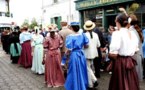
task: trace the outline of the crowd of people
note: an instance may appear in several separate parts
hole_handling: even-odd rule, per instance
[[[2,34],[1,40],[4,51],[8,54],[10,54],[10,58],[12,61],[12,63],[18,64],[26,68],[31,68],[32,72],[39,74],[45,74],[45,82],[46,86],[51,87],[55,87],[64,86],[66,90],[85,90],[89,89],[90,90],[97,87],[99,84],[97,79],[101,77],[100,72],[101,69],[111,72],[111,77],[109,85],[108,90],[139,90],[139,82],[145,78],[145,65],[143,69],[143,63],[145,63],[144,59],[145,55],[144,56],[145,50],[145,43],[144,32],[140,29],[138,20],[134,14],[121,13],[116,16],[116,21],[115,19],[116,26],[109,25],[107,37],[102,31],[98,29],[95,23],[97,19],[87,20],[84,24],[82,33],[79,22],[71,22],[69,28],[67,22],[63,21],[61,23],[61,30],[57,30],[57,25],[51,23],[48,27],[48,30],[43,29],[41,30],[37,27],[35,27],[33,32],[29,33],[27,25],[20,28],[17,27],[12,33],[10,30],[5,30]]]

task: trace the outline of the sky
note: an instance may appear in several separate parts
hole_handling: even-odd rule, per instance
[[[21,25],[24,21],[25,19],[29,19],[31,21],[32,18],[36,18],[39,22],[40,21],[42,13],[41,14],[42,0],[10,0],[10,12],[13,13],[13,21],[17,23],[17,25]]]

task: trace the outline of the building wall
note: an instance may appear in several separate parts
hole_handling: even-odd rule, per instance
[[[79,21],[79,14],[77,10],[75,9],[75,5],[74,0],[58,0],[58,1],[57,3],[53,3],[53,0],[44,0],[43,3],[44,3],[43,6],[43,25],[47,25],[51,23],[52,20],[50,19],[57,17],[61,17],[61,21],[67,21],[68,23],[72,21]]]
[[[7,12],[8,10],[8,5],[6,1],[7,0],[0,0],[0,12]]]

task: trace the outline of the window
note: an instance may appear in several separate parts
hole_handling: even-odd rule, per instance
[[[89,20],[96,19],[96,26],[98,27],[102,27],[102,17],[103,19],[102,13],[102,9],[91,9],[93,10],[88,10],[84,11],[84,21]]]

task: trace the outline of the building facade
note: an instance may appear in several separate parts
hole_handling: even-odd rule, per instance
[[[75,4],[74,0],[43,0],[42,5],[42,23],[44,26],[50,24],[50,23],[54,23],[58,25],[58,28],[61,29],[60,22],[61,21],[67,21],[69,23],[72,21],[79,21],[79,14],[75,7],[76,7]]]
[[[12,14],[10,13],[9,6],[9,0],[0,0],[0,31],[2,31],[6,28],[10,28],[12,23]]]
[[[118,9],[121,7],[125,7],[123,8],[128,9],[132,3],[138,3],[140,7],[139,7],[135,13],[137,16],[139,20],[141,28],[144,28],[145,26],[145,0],[77,0],[76,3],[76,9],[79,11],[80,15],[80,19],[82,26],[83,24],[86,20],[96,18],[96,21],[97,27],[104,27],[106,31],[109,25],[114,25],[115,27],[115,19],[116,15],[120,12],[119,11]]]

